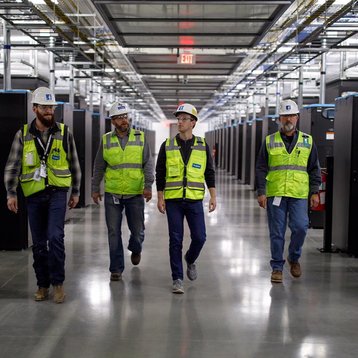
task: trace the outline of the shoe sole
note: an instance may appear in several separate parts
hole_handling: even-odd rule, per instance
[[[37,302],[39,302],[44,301],[49,299],[49,297],[47,296],[43,298],[36,298],[35,296],[34,300]]]
[[[274,283],[282,283],[282,280],[272,279],[271,278],[271,282]]]
[[[172,293],[177,294],[184,294],[184,290],[176,289],[178,290],[172,290]]]
[[[66,295],[64,295],[62,299],[58,300],[53,299],[55,300],[53,301],[57,304],[60,304],[64,302],[65,300]]]

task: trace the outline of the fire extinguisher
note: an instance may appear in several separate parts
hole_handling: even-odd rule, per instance
[[[319,204],[317,207],[313,208],[311,208],[311,210],[316,211],[325,211],[325,203],[326,189],[327,171],[325,170],[321,170],[321,184],[319,188]]]

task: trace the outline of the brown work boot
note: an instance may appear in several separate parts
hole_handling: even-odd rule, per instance
[[[54,302],[57,303],[63,303],[65,299],[66,294],[65,296],[63,285],[55,285],[54,287],[53,285],[54,291]]]
[[[47,288],[42,287],[38,287],[38,289],[34,296],[36,302],[37,301],[43,301],[48,299],[49,295],[49,289]]]
[[[111,273],[110,277],[110,281],[117,281],[121,280],[122,276],[121,278],[121,273],[119,272],[117,273]]]
[[[299,262],[291,262],[288,257],[287,260],[290,266],[290,272],[293,277],[297,278],[301,276],[301,268]]]
[[[282,271],[274,270],[273,272],[272,270],[271,278],[271,282],[276,283],[282,283]]]
[[[139,253],[140,254],[136,254],[132,253],[131,256],[131,261],[133,265],[137,265],[139,264],[141,259],[141,254]]]

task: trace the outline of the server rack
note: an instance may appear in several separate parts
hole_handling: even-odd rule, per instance
[[[236,151],[237,143],[237,126],[236,124],[231,127],[231,132],[230,151],[230,159],[229,172],[231,175],[235,175],[236,171],[237,159],[237,149]]]
[[[334,118],[335,104],[312,104],[304,107],[300,112],[299,129],[304,132],[312,135],[314,141],[317,148],[319,160],[321,168],[326,168],[326,156],[333,156],[334,122]],[[325,216],[325,212],[313,210],[309,209],[309,217],[310,227],[317,228],[324,228]]]
[[[94,162],[100,143],[101,138],[100,127],[100,114],[96,112],[92,113],[92,168],[91,173],[93,172],[93,168]]]
[[[28,91],[15,90],[17,91],[0,91],[0,106],[3,110],[0,113],[0,134],[1,138],[0,151],[0,176],[4,179],[4,170],[8,157],[15,133],[25,124],[31,122],[34,117]],[[0,185],[0,218],[2,225],[2,232],[0,238],[0,250],[17,250],[26,249],[29,245],[29,239],[27,213],[24,196],[19,185],[17,192],[19,209],[17,214],[10,212],[7,207],[7,195],[4,185]]]
[[[237,167],[236,176],[238,180],[242,180],[243,176],[243,164],[242,166],[243,160],[244,140],[244,123],[240,122],[237,128]]]
[[[82,173],[80,193],[80,197],[79,202],[77,207],[85,207],[91,203],[91,198],[92,154],[92,115],[89,111],[81,109],[76,109],[73,113],[73,133],[75,141]]]
[[[245,134],[246,132],[246,137],[244,140],[245,144],[245,151],[243,161],[245,169],[243,179],[244,177],[244,184],[250,184],[251,172],[251,168],[252,164],[251,159],[251,144],[253,139],[252,134],[252,128],[253,122],[251,121],[247,121],[246,125],[246,129]]]
[[[347,252],[352,255],[358,256],[358,222],[357,218],[358,184],[358,95],[354,95],[337,99],[335,109],[335,128],[334,151],[333,199],[332,222],[332,242],[340,249]]]
[[[314,141],[317,147],[320,164],[322,168],[326,168],[326,156],[333,156],[334,123],[335,109],[335,104],[313,104],[304,107],[300,113],[299,127],[301,131],[312,135]]]

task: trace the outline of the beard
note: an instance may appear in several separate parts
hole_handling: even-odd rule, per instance
[[[45,115],[45,116],[38,112],[37,115],[38,120],[46,127],[49,128],[53,126],[55,122],[54,117],[54,115],[52,114]]]
[[[129,129],[129,124],[120,124],[122,125],[117,125],[116,128],[118,132],[122,133],[126,133]]]
[[[291,123],[287,123],[285,124],[281,124],[281,129],[283,133],[287,133],[290,132],[295,129],[295,125]]]

